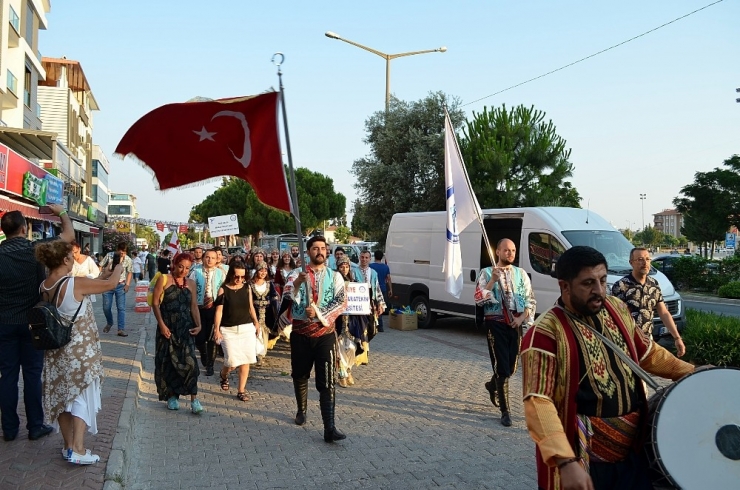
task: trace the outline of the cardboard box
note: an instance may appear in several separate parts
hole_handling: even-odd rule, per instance
[[[404,331],[417,329],[417,316],[415,313],[411,314],[398,314],[391,312],[389,315],[391,328]]]

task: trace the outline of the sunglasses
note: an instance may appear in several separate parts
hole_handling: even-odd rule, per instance
[[[246,276],[244,275],[235,275],[234,278],[234,280],[245,280],[246,278]]]

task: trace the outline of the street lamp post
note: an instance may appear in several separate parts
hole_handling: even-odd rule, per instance
[[[641,204],[642,212],[641,210],[642,223],[642,227],[643,231],[645,230],[644,217],[644,201],[646,198],[646,194],[641,193],[640,196]]]
[[[379,56],[386,60],[386,81],[385,104],[385,109],[388,113],[390,101],[390,61],[396,58],[421,54],[437,52],[446,52],[447,48],[443,46],[439,48],[435,49],[417,51],[394,54],[387,54],[374,49],[344,38],[333,32],[328,31],[324,34],[329,38],[339,40],[355,46]]]

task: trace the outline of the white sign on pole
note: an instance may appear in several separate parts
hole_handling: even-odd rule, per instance
[[[343,314],[346,315],[371,315],[370,302],[370,293],[368,283],[348,282],[346,286],[347,307]]]
[[[236,213],[231,215],[217,216],[208,218],[208,225],[210,236],[214,237],[218,237],[230,235],[239,235],[239,227]]]

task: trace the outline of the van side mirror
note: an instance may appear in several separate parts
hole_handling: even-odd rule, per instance
[[[470,280],[473,282],[475,282],[476,278],[477,275],[475,270],[473,269],[471,269],[470,272]]]

